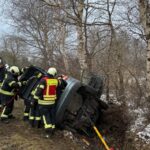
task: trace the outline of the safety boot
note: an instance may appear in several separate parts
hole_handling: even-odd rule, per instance
[[[8,119],[15,119],[16,117],[14,115],[10,114],[9,116],[8,114]]]
[[[34,120],[29,120],[29,122],[32,128],[34,128],[35,127]]]
[[[41,128],[42,126],[41,121],[37,120],[39,121],[35,120],[34,122],[34,126],[37,128]]]
[[[0,104],[0,112],[2,112],[3,108],[2,104],[1,106]]]
[[[9,122],[8,118],[5,118],[1,117],[0,119],[2,123],[8,124]]]
[[[27,116],[23,116],[23,121],[29,121],[29,117]]]

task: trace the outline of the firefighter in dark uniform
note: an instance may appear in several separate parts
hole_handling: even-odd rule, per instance
[[[57,98],[56,92],[57,88],[57,87],[59,83],[58,79],[55,79],[57,72],[56,68],[51,67],[51,68],[48,69],[48,75],[42,78],[37,88],[35,95],[36,96],[38,97],[38,103],[41,116],[42,120],[44,124],[44,128],[46,132],[46,136],[44,137],[48,138],[54,133],[55,125],[55,102]]]
[[[12,113],[14,104],[15,93],[16,89],[18,89],[21,85],[22,84],[18,82],[18,79],[17,79],[20,73],[20,71],[18,67],[16,66],[12,66],[12,68],[11,66],[9,70],[5,75],[5,77],[2,83],[0,90],[0,94],[2,98],[1,100],[2,102],[3,107],[4,107],[2,112],[1,115],[1,121],[6,122],[4,123],[8,123],[8,119],[13,117],[11,113]]]
[[[37,89],[38,83],[33,89],[31,93],[30,100],[30,107],[29,120],[31,127],[35,127],[39,128],[41,124],[41,118],[39,110],[38,101],[38,97],[35,96],[35,93]],[[42,74],[38,72],[37,71],[35,78],[40,79],[42,76]]]
[[[28,100],[24,100],[24,112],[23,119],[24,121],[28,121],[29,119],[29,114],[30,106],[30,102]],[[21,78],[24,74],[28,68],[29,67],[25,67],[20,70],[20,74],[19,78]],[[27,86],[28,83],[32,82],[32,80],[29,82],[25,80],[21,81],[21,83],[22,86]]]
[[[31,95],[29,99],[25,99],[24,102],[24,115],[23,119],[24,121],[28,121],[29,119],[29,114],[31,107],[30,103],[32,99],[32,96],[33,92],[32,90]],[[29,85],[37,79],[41,77],[42,75],[42,74],[38,72],[34,72],[36,73],[26,81],[22,82],[26,85],[25,86],[29,87],[27,86]],[[31,115],[30,118],[31,120],[35,120],[34,119]]]
[[[6,70],[5,66],[3,62],[2,58],[0,58],[0,89],[5,76]],[[0,97],[0,110],[2,108],[1,101],[1,94]]]
[[[68,77],[68,76],[61,74],[63,75],[58,76],[59,84],[59,86],[57,88],[57,102],[59,100],[64,90],[67,85],[66,79],[67,81]]]
[[[30,99],[24,99],[24,109],[23,120],[25,121],[29,121],[29,117],[30,105]],[[25,86],[28,86],[28,84],[32,83],[33,79],[34,81],[35,76],[31,77],[28,81],[24,81]]]

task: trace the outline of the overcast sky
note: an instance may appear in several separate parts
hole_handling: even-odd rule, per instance
[[[10,32],[10,29],[11,31],[9,24],[8,26],[9,22],[8,23],[9,19],[5,16],[4,17],[4,12],[6,12],[8,7],[9,7],[9,3],[7,3],[7,5],[5,0],[0,0],[0,36],[3,34]],[[95,0],[89,0],[89,2],[95,2]],[[109,1],[113,1],[115,0],[111,0]]]
[[[10,28],[8,24],[8,20],[7,19],[5,15],[4,17],[4,10],[6,10],[6,8],[4,8],[4,4],[5,0],[0,0],[0,36],[3,34],[8,33],[9,30],[10,32]]]
[[[8,33],[9,28],[10,29],[9,25],[7,25],[7,22],[2,22],[4,21],[0,20],[0,34],[3,34]]]
[[[6,14],[4,17],[4,11],[6,13],[7,12],[7,8],[9,8],[9,1],[6,5],[6,0],[0,0],[0,38],[3,34],[8,33],[12,31],[10,26],[9,25],[10,21],[8,17],[6,17]],[[114,14],[120,12],[120,9],[122,14],[123,14],[123,10],[124,11],[126,10],[121,7],[117,7],[119,8],[115,8],[115,10]],[[94,2],[96,0],[89,0],[90,2]],[[120,19],[118,15],[117,16],[118,21]],[[112,2],[115,0],[110,0]],[[120,1],[124,1],[122,0],[117,0]],[[130,4],[132,4],[131,1]],[[125,0],[127,1],[129,0]],[[131,0],[133,1],[135,0]]]

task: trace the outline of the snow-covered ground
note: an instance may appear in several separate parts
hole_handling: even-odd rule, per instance
[[[135,132],[138,130],[140,130],[144,128],[144,122],[146,122],[146,119],[144,115],[145,114],[143,110],[140,108],[133,110],[129,109],[129,113],[133,115],[131,116],[134,116],[135,120],[133,120],[132,125],[130,127],[130,131]]]
[[[108,104],[111,102],[112,103],[117,105],[121,105],[121,104],[118,100],[117,102],[117,98],[115,98],[113,94],[111,94],[109,95],[110,99],[110,101],[109,103],[106,99],[106,95],[104,94],[102,94],[100,99]]]
[[[146,117],[145,113],[149,110],[146,108],[143,109],[139,108],[131,112],[134,113],[136,115],[136,119],[135,120],[132,124],[130,128],[130,131],[134,133],[136,133],[137,137],[137,140],[138,138],[141,139],[148,144],[150,144],[150,124],[148,124],[148,122],[146,118]]]
[[[142,131],[137,133],[138,137],[142,139],[148,144],[150,144],[150,124],[148,124]]]
[[[148,109],[146,108],[138,108],[133,110],[132,108],[131,110],[129,106],[129,112],[133,117],[134,115],[133,120],[131,123],[131,125],[129,131],[130,132],[135,133],[137,136],[135,140],[141,139],[142,140],[148,144],[150,144],[150,123],[149,125],[146,117],[146,112],[148,112]]]
[[[131,123],[131,125],[129,129],[129,132],[132,132],[136,134],[137,135],[136,140],[141,139],[148,144],[150,144],[150,122],[148,125],[148,122],[146,118],[146,112],[148,112],[148,108],[138,108],[134,109],[134,103],[133,101],[129,102],[129,100],[127,106],[128,104],[129,114],[131,114],[133,118],[133,119]],[[121,103],[117,101],[117,100],[113,94],[110,94],[110,98],[111,102],[112,103],[119,106],[121,105]],[[101,97],[101,100],[105,102],[109,105],[109,103],[106,99],[106,95],[104,93]]]
[[[135,110],[134,106],[134,102],[132,101],[128,101],[128,102],[127,106],[128,104],[129,113],[133,118],[132,123],[131,121],[131,125],[128,132],[131,132],[136,134],[137,135],[136,140],[140,139],[147,143],[148,144],[150,144],[150,122],[148,125],[148,122],[146,118],[146,112],[148,112],[148,108],[136,108]],[[112,103],[120,106],[121,104],[121,103],[117,101],[117,100],[114,96],[113,94],[110,95],[111,103]],[[106,95],[103,94],[101,97],[101,100],[107,103],[108,105],[109,103],[106,99]]]

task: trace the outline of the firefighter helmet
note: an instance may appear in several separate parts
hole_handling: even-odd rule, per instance
[[[17,66],[14,66],[10,67],[9,71],[13,74],[15,75],[19,75],[20,73],[20,71],[18,67]]]
[[[53,76],[56,76],[57,72],[56,68],[52,67],[48,69],[47,73]]]

